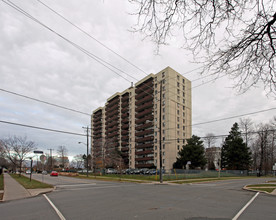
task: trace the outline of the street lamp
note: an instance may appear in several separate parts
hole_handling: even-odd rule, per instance
[[[30,173],[30,180],[31,182],[32,174],[32,165],[33,161],[31,156],[30,158],[31,162]]]
[[[87,172],[87,178],[88,176],[88,140],[87,143],[87,153],[86,158]],[[86,144],[82,142],[78,142],[78,144],[84,144],[84,145]]]

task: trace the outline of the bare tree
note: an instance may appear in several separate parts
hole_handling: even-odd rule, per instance
[[[74,156],[74,160],[73,160],[75,164],[75,167],[78,169],[82,168],[84,165],[83,155],[81,154],[77,154],[79,155]]]
[[[210,148],[211,146],[211,145],[215,143],[216,139],[215,135],[213,133],[209,133],[205,135],[204,140],[207,144],[207,147]]]
[[[216,76],[223,75],[227,75],[236,80],[235,85],[239,92],[244,92],[259,82],[264,83],[264,89],[269,94],[276,94],[276,84],[275,63],[276,47],[275,43],[276,37],[276,23],[275,0],[229,0],[225,1],[221,0],[213,1],[197,0],[128,0],[139,8],[133,14],[138,16],[138,21],[136,26],[134,26],[134,31],[140,31],[153,40],[157,45],[157,50],[162,45],[167,44],[170,39],[179,41],[178,34],[181,29],[183,36],[183,42],[184,47],[192,51],[196,62],[202,63],[204,67],[201,73],[211,73]]]
[[[252,132],[253,128],[253,123],[251,119],[250,118],[246,118],[244,119],[240,119],[240,123],[239,124],[242,131],[243,132],[245,133],[245,138],[246,144],[248,147],[248,143],[250,138],[250,133]]]
[[[30,152],[34,150],[35,148],[35,143],[31,141],[27,141],[27,137],[19,137],[15,136],[0,141],[4,149],[4,152],[7,159],[14,165],[15,169],[15,171],[18,166],[20,170],[20,174],[22,171],[22,164],[25,160]]]
[[[65,168],[65,164],[66,158],[65,158],[67,155],[68,151],[66,147],[64,146],[59,146],[57,150],[57,152],[61,159],[62,167],[63,168]]]

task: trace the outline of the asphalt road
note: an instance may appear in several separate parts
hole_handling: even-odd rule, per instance
[[[241,214],[238,219],[261,219],[263,220],[270,219],[276,220],[276,196],[267,195],[262,193],[256,195],[256,193],[242,190],[242,187],[247,184],[262,183],[267,179],[261,178],[257,179],[235,180],[224,181],[209,183],[176,185],[141,184],[125,183],[99,182],[96,180],[87,180],[64,177],[51,177],[47,176],[44,180],[55,185],[57,190],[48,194],[26,199],[1,203],[0,206],[1,219],[99,219],[190,219],[194,220],[205,219],[233,219],[248,202],[255,196],[257,196]]]

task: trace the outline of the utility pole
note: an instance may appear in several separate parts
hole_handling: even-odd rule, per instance
[[[86,160],[87,164],[87,178],[88,176],[88,155],[89,141],[89,130],[88,126],[86,127],[87,131],[87,156]]]
[[[53,149],[47,149],[50,150],[50,155],[51,161],[50,165],[51,163],[51,172],[53,168],[52,160],[53,162],[52,157],[52,150],[55,150]]]
[[[159,152],[160,168],[160,183],[163,183],[163,179],[162,166],[162,128],[161,130],[162,122],[162,113],[161,115],[162,111],[162,79],[160,82],[160,104],[159,121],[159,145],[160,143],[159,148]]]

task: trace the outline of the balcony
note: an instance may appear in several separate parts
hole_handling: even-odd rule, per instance
[[[122,147],[121,150],[122,152],[129,151],[129,148],[127,147]]]
[[[153,96],[148,95],[144,97],[144,98],[140,100],[136,100],[136,104],[135,102],[136,106],[144,105],[143,104],[145,103],[154,101],[153,100]]]
[[[120,127],[124,130],[127,130],[129,128],[129,124],[124,124]]]
[[[145,115],[149,114],[153,114],[153,110],[151,109],[147,109],[143,111],[136,114],[135,117],[138,118],[144,117]]]
[[[136,155],[143,155],[152,154],[155,152],[152,150],[147,150],[143,151],[135,152]]]
[[[153,157],[145,157],[143,158],[135,158],[135,161],[145,161],[152,160],[155,158]]]
[[[154,132],[154,130],[152,129],[148,129],[150,130],[146,130],[139,132],[138,133],[137,131],[136,136],[140,137],[139,136],[149,135],[147,134],[153,134]]]
[[[156,166],[152,163],[148,163],[150,164],[135,164],[135,167],[138,168],[152,168]]]
[[[152,148],[153,149],[154,144],[152,143],[148,143],[146,144],[136,145],[135,148],[138,149]]]
[[[137,125],[145,122],[148,120],[151,121],[153,121],[154,117],[153,115],[149,115],[141,119],[135,121],[135,122]]]
[[[153,102],[150,102],[146,103],[142,105],[138,106],[135,108],[136,112],[140,112],[146,109],[151,108],[152,110],[153,106]]]
[[[146,122],[148,123],[136,126],[135,130],[138,131],[149,128],[153,128],[153,122]]]
[[[135,140],[136,142],[141,143],[151,141],[153,141],[154,137],[152,136],[147,136],[149,137],[137,138]]]
[[[153,88],[152,87],[150,88],[146,89],[148,90],[142,91],[141,91],[135,96],[136,100],[139,100],[145,96],[149,95],[150,93],[150,95],[153,94]]]
[[[121,143],[121,146],[128,146],[129,143],[125,141]]]

